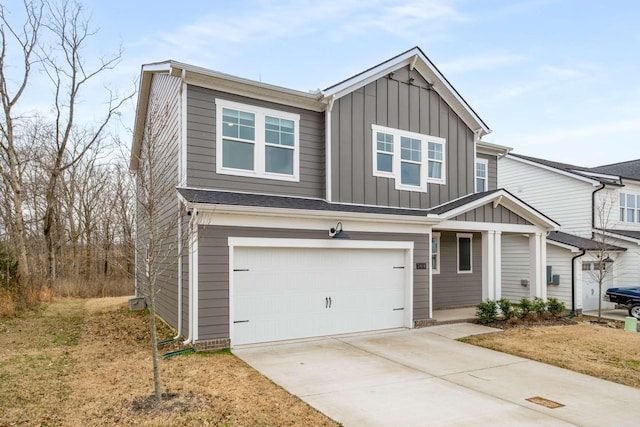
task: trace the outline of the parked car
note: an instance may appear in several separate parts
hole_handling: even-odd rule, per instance
[[[611,288],[607,290],[603,300],[614,303],[628,309],[629,315],[634,317],[640,320],[640,286],[636,286],[632,287],[627,287]]]

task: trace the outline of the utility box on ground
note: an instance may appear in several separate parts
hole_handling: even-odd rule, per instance
[[[132,311],[137,311],[144,310],[146,307],[146,301],[144,297],[133,297],[128,300],[129,304],[129,309]]]

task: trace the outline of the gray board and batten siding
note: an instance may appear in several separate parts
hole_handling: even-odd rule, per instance
[[[476,158],[487,160],[488,164],[487,179],[487,186],[486,190],[492,190],[497,189],[497,157],[494,155],[489,155],[481,153],[477,153]]]
[[[464,213],[453,218],[456,221],[465,221],[489,223],[513,224],[522,225],[532,225],[532,223],[510,210],[501,205],[493,208],[493,203],[489,203]]]
[[[198,244],[199,272],[198,276],[199,326],[198,341],[225,339],[229,338],[229,254],[228,237],[250,237],[312,239],[329,239],[325,230],[299,230],[240,227],[204,226],[199,226]],[[428,263],[429,235],[376,233],[368,232],[348,232],[351,240],[393,241],[414,241],[413,278],[414,320],[428,319],[428,280],[428,269],[415,269],[415,262]]]
[[[457,273],[457,233],[453,232],[443,231],[440,236],[440,273],[432,275],[433,309],[453,307],[459,307],[476,305],[482,301],[482,260],[482,238],[480,233],[472,233],[472,273]]]
[[[178,276],[177,224],[179,213],[179,202],[175,190],[179,177],[180,99],[180,78],[158,73],[152,76],[151,93],[147,115],[139,168],[139,172],[148,160],[146,153],[151,153],[154,164],[155,207],[156,235],[162,235],[161,241],[155,242],[167,250],[167,256],[162,255],[163,265],[158,266],[157,287],[162,289],[156,296],[156,312],[173,327],[177,329],[177,314],[178,294],[177,290]],[[137,202],[138,251],[145,247],[145,238],[147,224],[140,206]],[[151,150],[145,150],[145,144],[151,144]],[[137,269],[143,268],[141,263],[137,263]],[[137,271],[139,279],[144,272]],[[142,258],[143,254],[139,252],[138,259]],[[140,185],[139,174],[137,184]]]
[[[201,188],[269,194],[277,193],[283,195],[314,198],[325,198],[325,172],[324,113],[297,108],[200,87],[189,85],[187,91],[187,186]],[[216,106],[215,102],[217,98],[249,105],[293,113],[300,115],[299,129],[300,141],[300,182],[293,182],[220,174],[216,174]]]
[[[336,202],[427,209],[447,202],[475,191],[474,135],[470,129],[416,70],[410,71],[408,67],[393,72],[393,77],[383,77],[336,100],[331,113],[331,147],[332,199]],[[372,124],[446,138],[446,184],[429,184],[426,193],[396,190],[394,179],[373,176],[372,149]]]

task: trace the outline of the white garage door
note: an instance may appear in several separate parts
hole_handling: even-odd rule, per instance
[[[599,284],[597,278],[597,273],[595,272],[596,266],[594,262],[582,262],[583,288],[583,311],[590,311],[598,309],[599,300],[602,299],[599,293]],[[602,296],[610,286],[610,279],[612,275],[607,274],[602,287]],[[614,308],[615,304],[604,301],[602,301],[600,306],[604,309]]]
[[[337,249],[303,248],[253,248],[239,247],[234,250],[234,268],[232,286],[232,321],[234,345],[310,337],[400,327],[404,326],[405,294],[405,251],[396,249]]]

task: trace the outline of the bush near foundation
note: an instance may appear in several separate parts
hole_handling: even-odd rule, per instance
[[[504,297],[497,301],[487,300],[482,302],[476,306],[476,313],[479,323],[483,324],[487,324],[495,322],[500,318],[510,324],[518,324],[523,322],[528,322],[533,323],[557,318],[565,311],[565,304],[555,298],[550,298],[546,301],[536,296],[533,301],[523,297],[518,303],[514,303]]]

